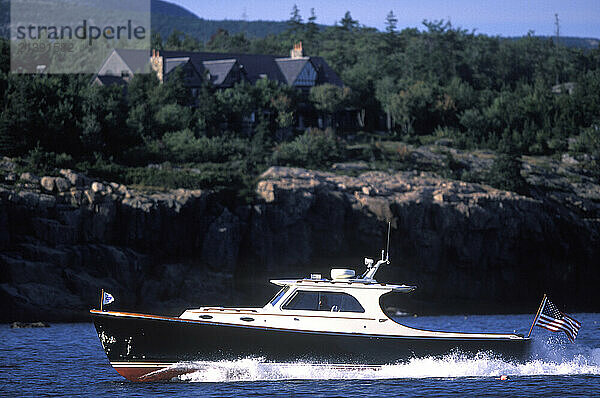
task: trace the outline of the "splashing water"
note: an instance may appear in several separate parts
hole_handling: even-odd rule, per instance
[[[176,383],[128,383],[109,364],[92,324],[54,324],[49,329],[10,329],[7,324],[0,328],[0,396],[157,396],[165,397],[202,396],[216,397],[231,396],[276,397],[287,398],[291,396],[314,398],[335,396],[356,397],[438,396],[451,397],[478,396],[521,396],[545,398],[551,396],[600,396],[600,314],[575,314],[583,325],[575,344],[568,343],[565,336],[540,329],[535,334],[532,359],[524,362],[508,362],[489,354],[465,356],[457,353],[440,358],[422,358],[383,367],[364,367],[298,363],[277,364],[258,359],[246,359],[227,362],[182,363],[175,365],[190,373],[175,379]],[[417,327],[434,325],[452,330],[459,329],[502,331],[509,320],[527,331],[531,322],[531,316],[520,315],[494,316],[453,317],[449,316],[411,318]],[[499,380],[501,375],[508,375],[508,381]]]
[[[269,380],[333,380],[356,379],[409,379],[432,378],[481,377],[553,375],[600,375],[600,348],[589,349],[581,348],[556,351],[553,343],[547,341],[541,346],[542,350],[536,350],[533,358],[525,362],[506,361],[490,353],[479,353],[475,355],[467,355],[456,353],[440,357],[415,358],[405,362],[391,365],[371,366],[299,363],[273,363],[265,362],[259,358],[248,358],[235,361],[180,363],[173,366],[191,371],[178,377],[179,381],[196,382],[227,382]]]

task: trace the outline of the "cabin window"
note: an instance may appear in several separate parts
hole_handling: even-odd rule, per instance
[[[276,294],[270,302],[271,305],[275,306],[275,305],[285,294],[289,289],[289,286],[285,286]]]
[[[333,292],[298,291],[297,291],[293,296],[282,308],[286,310],[300,310],[319,311],[342,312],[355,312],[364,313],[365,311],[357,299],[347,293]]]

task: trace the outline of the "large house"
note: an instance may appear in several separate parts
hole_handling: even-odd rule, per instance
[[[297,43],[291,51],[289,58],[271,55],[219,53],[179,51],[133,50],[115,49],[107,58],[94,78],[94,83],[104,85],[126,85],[134,74],[154,71],[162,83],[177,69],[183,69],[185,83],[193,97],[197,96],[201,86],[208,79],[214,88],[221,89],[229,88],[242,81],[253,83],[261,79],[268,79],[295,87],[304,92],[308,92],[311,87],[326,83],[342,87],[344,83],[321,57],[304,56],[301,42]],[[296,127],[303,128],[307,125],[318,125],[323,128],[323,119],[309,112],[299,111],[296,117]]]
[[[194,92],[202,85],[205,79],[209,79],[215,88],[228,88],[241,81],[255,82],[264,78],[277,81],[306,91],[317,85],[327,83],[342,87],[343,83],[339,77],[321,57],[304,56],[301,43],[297,43],[290,52],[289,58],[270,55],[199,52],[179,51],[156,51],[115,49],[107,58],[94,79],[95,83],[104,85],[115,84],[126,84],[135,73],[154,71],[162,82],[177,68],[183,68],[187,86]]]

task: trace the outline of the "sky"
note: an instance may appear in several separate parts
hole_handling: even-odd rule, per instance
[[[270,20],[288,20],[293,4],[297,5],[305,22],[310,15],[310,9],[314,8],[318,23],[332,25],[341,19],[346,11],[350,11],[353,18],[361,24],[383,30],[387,13],[392,9],[398,20],[398,29],[420,27],[423,20],[450,20],[453,26],[489,35],[512,36],[522,36],[533,30],[536,35],[555,35],[555,13],[559,15],[561,36],[568,36],[600,38],[600,0],[507,0],[501,1],[479,0],[384,0],[370,1],[348,0],[173,0],[166,0],[184,7],[205,19],[217,20],[225,19]]]

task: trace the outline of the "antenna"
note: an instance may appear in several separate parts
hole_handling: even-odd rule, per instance
[[[364,279],[374,281],[374,276],[380,266],[384,264],[389,264],[389,246],[391,226],[391,222],[388,222],[387,245],[385,250],[381,250],[381,259],[377,263],[373,265],[373,260],[371,259],[365,258],[365,264],[367,268],[366,272],[362,276],[360,279]]]
[[[391,227],[391,223],[392,222],[388,221],[388,231],[387,236],[386,255],[386,263],[389,263],[389,251],[390,237]]]

